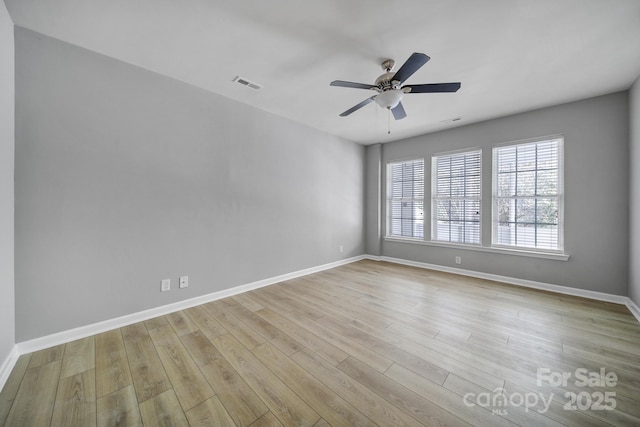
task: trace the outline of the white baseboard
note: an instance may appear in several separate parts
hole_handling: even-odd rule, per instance
[[[629,298],[627,298],[626,306],[635,318],[640,322],[640,309],[636,303],[632,300]]]
[[[492,280],[514,285],[554,292],[556,293],[581,297],[607,302],[625,305],[638,322],[640,323],[640,308],[629,297],[599,292],[540,282],[474,271],[451,267],[383,256],[372,256],[368,255],[364,257],[371,260],[382,261],[451,273],[472,277]]]
[[[504,276],[481,272],[414,261],[383,256],[377,257],[367,256],[367,259],[382,261],[428,269],[456,274],[483,279],[492,280],[509,284],[558,293],[562,294],[582,297],[602,301],[626,305],[628,308],[630,299],[625,296],[616,295],[552,284]],[[635,317],[640,320],[634,312]],[[640,309],[637,313],[640,314]]]
[[[6,382],[18,359],[21,355],[90,336],[170,313],[278,283],[365,259],[388,262],[485,279],[537,289],[626,305],[635,318],[640,322],[640,309],[632,300],[627,297],[515,278],[462,269],[383,256],[362,255],[273,277],[182,301],[92,324],[57,333],[23,342],[17,343],[0,367],[0,391]]]
[[[17,348],[15,345],[0,366],[0,390],[1,392],[12,371],[20,355],[17,350]]]
[[[265,279],[197,297],[127,315],[53,334],[18,343],[15,351],[18,356],[90,336],[174,312],[228,297],[277,283],[355,262],[364,259],[365,255],[350,258]]]

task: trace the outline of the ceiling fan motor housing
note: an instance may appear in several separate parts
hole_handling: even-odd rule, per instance
[[[403,97],[403,93],[400,87],[401,82],[396,80],[392,80],[396,73],[388,71],[377,78],[375,84],[380,93],[376,96],[375,101],[380,107],[387,109],[393,109],[399,104]]]
[[[395,74],[394,72],[388,72],[381,75],[376,79],[375,84],[380,90],[380,91],[384,91],[392,89],[398,89],[401,82],[396,80],[392,80]]]

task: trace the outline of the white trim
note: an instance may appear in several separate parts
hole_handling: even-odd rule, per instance
[[[408,238],[394,237],[385,237],[386,241],[401,243],[406,243],[430,246],[444,247],[450,249],[475,251],[501,254],[506,255],[520,256],[538,258],[562,261],[568,261],[570,257],[570,254],[565,254],[549,252],[541,252],[537,251],[521,250],[504,247],[491,247],[478,245],[447,242],[442,242],[430,240],[424,240]]]
[[[626,305],[629,310],[634,317],[635,317],[638,322],[640,322],[640,307],[638,307],[634,301],[630,299],[632,298],[627,298]]]
[[[288,280],[322,271],[366,259],[377,261],[382,261],[480,278],[537,289],[626,305],[635,318],[640,322],[640,309],[630,298],[621,296],[532,281],[461,269],[383,256],[362,255],[273,277],[198,297],[128,315],[30,340],[16,344],[0,366],[0,390],[3,388],[18,359],[21,355],[90,336],[120,327],[220,299]]]
[[[516,278],[469,270],[438,265],[383,256],[379,257],[368,257],[371,259],[439,271],[458,274],[466,276],[490,280],[497,281],[509,284],[574,296],[577,296],[591,299],[619,304],[628,305],[629,298],[625,296],[616,295],[552,284]],[[640,309],[638,313],[640,316]]]
[[[438,152],[431,155],[433,160],[433,157],[442,156],[453,155],[462,153],[478,151],[480,152],[484,151],[482,146],[476,146],[478,147],[461,148],[448,151]]]
[[[497,147],[501,147],[513,145],[529,144],[538,142],[543,141],[559,139],[565,139],[565,136],[562,132],[557,134],[553,134],[544,136],[527,138],[511,141],[504,141],[497,143],[493,144],[492,148]]]
[[[51,347],[111,330],[188,308],[235,295],[281,282],[358,261],[367,258],[362,255],[277,276],[261,280],[201,296],[154,308],[92,324],[17,343],[14,349],[17,356]]]
[[[12,349],[5,359],[0,367],[0,392],[3,389],[20,355],[18,352],[17,346],[14,345]]]

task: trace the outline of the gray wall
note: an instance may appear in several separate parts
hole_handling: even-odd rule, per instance
[[[21,28],[16,29],[16,332],[18,342],[290,272],[363,254],[364,147],[351,143],[230,100]],[[172,292],[159,293],[160,279],[172,278]],[[177,277],[189,275],[190,288],[177,290]]]
[[[15,345],[14,284],[14,118],[14,47],[13,24],[5,7],[4,2],[0,2],[0,367]]]
[[[491,149],[494,144],[554,134],[565,134],[565,248],[570,257],[568,262],[449,248],[383,241],[382,255],[505,276],[619,295],[627,295],[628,274],[629,174],[628,154],[629,128],[627,91],[609,95],[520,114],[391,143],[385,144],[382,151],[382,164],[394,160],[423,156],[430,177],[430,161],[432,154],[459,149],[478,147],[483,148],[483,245],[490,245],[491,231]],[[430,182],[427,181],[425,198],[430,200]],[[453,262],[456,255],[462,256],[462,264],[458,266]],[[367,244],[376,237],[367,229]],[[376,167],[371,163],[374,156],[367,154],[368,167]]]
[[[630,154],[629,158],[630,166],[630,248],[629,254],[630,264],[630,272],[628,296],[634,301],[636,305],[640,306],[640,76],[630,90],[629,100],[630,110]]]
[[[367,185],[365,191],[365,205],[366,213],[364,222],[365,234],[366,238],[365,243],[365,248],[368,255],[381,256],[381,220],[380,216],[381,208],[381,201],[379,197],[382,187],[382,172],[380,160],[383,144],[375,144],[367,147],[366,152],[366,179]]]

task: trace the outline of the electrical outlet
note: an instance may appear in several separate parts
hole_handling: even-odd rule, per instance
[[[342,244],[341,246],[340,244],[339,249],[340,253],[343,253],[343,249],[344,249]]]
[[[455,263],[457,264],[461,264],[461,258],[460,256],[456,256],[455,259]]]
[[[170,291],[170,279],[163,279],[161,282],[161,292]]]
[[[188,286],[188,276],[181,276],[179,279],[179,288],[187,288]]]

